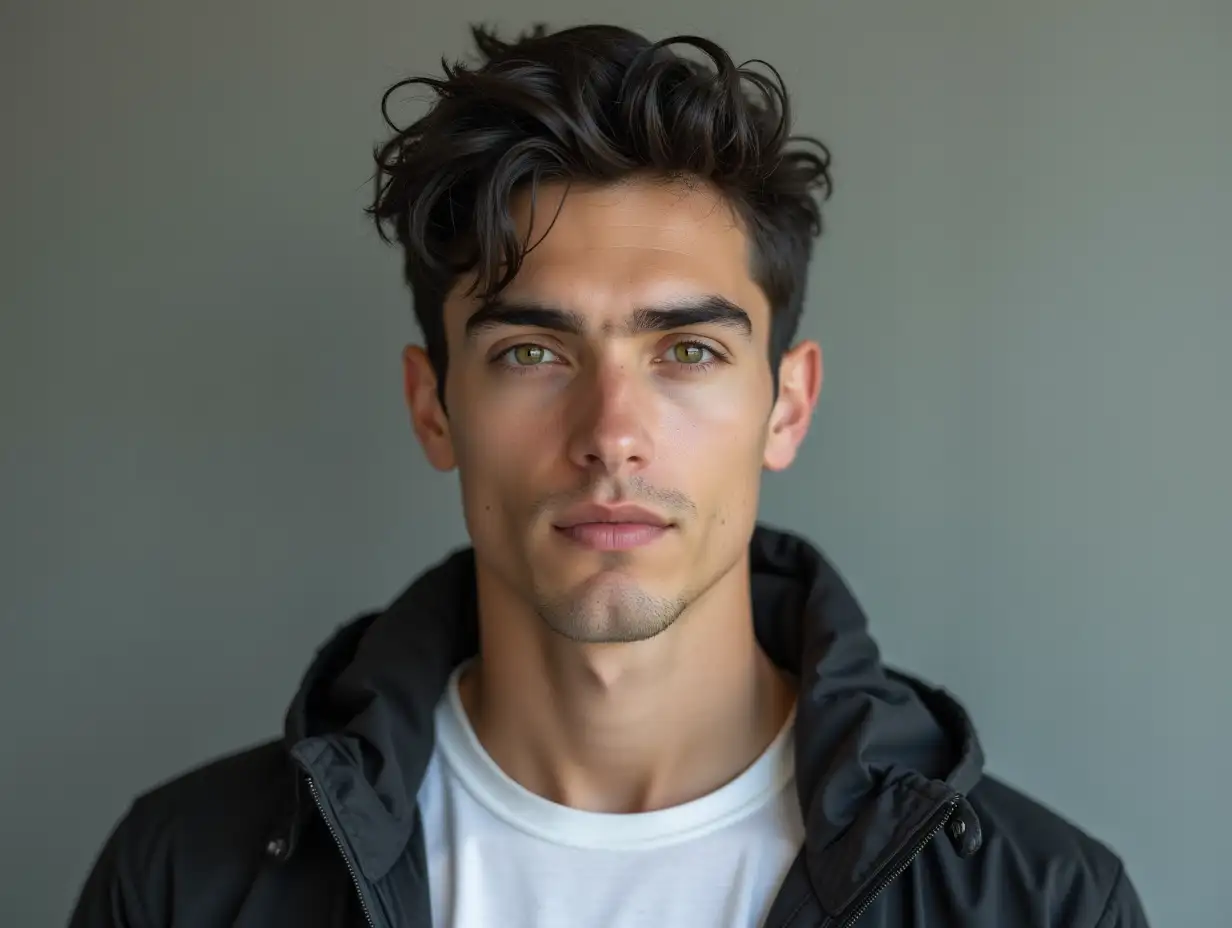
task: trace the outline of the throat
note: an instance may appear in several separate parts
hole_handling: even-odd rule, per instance
[[[458,684],[462,705],[481,745],[506,775],[534,794],[558,804],[585,811],[621,814],[652,812],[690,802],[718,790],[752,765],[781,733],[796,703],[795,683],[755,648],[746,665],[711,674],[706,666],[692,679],[663,680],[637,673],[589,675],[554,681],[548,676],[539,699],[527,699],[529,693],[508,697],[499,677],[478,661],[464,672]]]

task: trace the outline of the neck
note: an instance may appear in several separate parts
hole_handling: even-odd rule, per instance
[[[646,641],[600,645],[572,643],[553,632],[534,614],[512,606],[495,608],[495,601],[510,602],[479,572],[480,656],[460,680],[461,699],[479,740],[500,768],[523,787],[554,802],[591,811],[624,813],[650,811],[680,804],[710,793],[741,773],[762,753],[782,728],[795,701],[794,684],[765,657],[754,636],[747,566],[742,564],[691,605],[669,629]]]

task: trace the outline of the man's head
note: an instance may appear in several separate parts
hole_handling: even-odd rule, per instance
[[[585,27],[548,35],[539,31],[510,45],[476,29],[484,63],[474,69],[446,65],[443,79],[414,78],[438,94],[431,112],[381,147],[374,217],[398,239],[426,346],[404,355],[407,395],[416,431],[434,467],[459,470],[466,518],[480,570],[569,639],[592,642],[639,640],[664,630],[693,602],[743,565],[756,516],[760,471],[787,467],[805,433],[820,384],[820,353],[812,342],[790,348],[800,315],[812,241],[822,228],[816,196],[829,194],[828,152],[790,147],[787,96],[778,81],[736,66],[722,49],[702,39],[679,40],[709,55],[707,66],[616,27]]]

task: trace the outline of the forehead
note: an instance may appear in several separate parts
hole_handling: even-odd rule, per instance
[[[764,295],[752,278],[749,241],[742,222],[724,196],[708,186],[639,179],[606,186],[565,186],[556,182],[539,186],[533,202],[528,192],[518,192],[509,204],[521,240],[533,243],[516,277],[503,292],[503,297],[545,300],[583,314],[597,327],[608,327],[636,309],[683,298],[711,295],[723,297],[746,310],[756,331],[767,326],[770,311]],[[479,304],[477,297],[451,299],[452,327],[462,325]]]

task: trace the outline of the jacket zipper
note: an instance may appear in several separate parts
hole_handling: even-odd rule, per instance
[[[363,913],[369,928],[376,928],[376,924],[364,896],[363,890],[357,873],[346,850],[341,838],[326,811],[314,781],[310,777],[306,777],[310,792],[325,824],[336,844],[350,875]]]
[[[906,871],[923,850],[949,822],[958,806],[958,798],[949,801],[943,809],[938,812],[934,823],[924,836],[919,839],[909,854],[882,880],[865,896],[853,912],[841,922],[840,928],[847,928],[856,922],[890,884]]]

